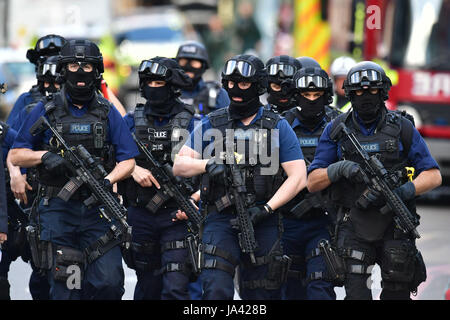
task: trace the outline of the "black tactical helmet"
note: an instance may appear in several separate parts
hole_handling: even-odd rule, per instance
[[[227,88],[227,81],[230,80],[238,82],[243,81],[248,82],[252,82],[257,83],[259,95],[263,94],[266,90],[268,85],[267,70],[266,70],[263,62],[257,57],[253,55],[237,55],[233,57],[226,62],[221,74],[222,78],[222,85]]]
[[[297,59],[301,64],[302,68],[321,68],[320,64],[314,59],[310,57],[306,56],[301,56],[303,57],[298,57]]]
[[[176,58],[177,61],[181,58],[191,59],[195,59],[203,62],[205,70],[209,68],[209,57],[206,49],[203,44],[200,43],[195,41],[190,41],[185,43],[180,46],[177,53]]]
[[[56,71],[58,60],[58,56],[51,56],[46,58],[46,60],[38,64],[37,73],[37,79],[40,81],[55,82],[57,78],[60,75]]]
[[[287,55],[282,55],[270,58],[266,63],[266,67],[268,75],[268,82],[279,82],[285,79],[292,79],[293,75],[302,67],[301,63],[296,59]]]
[[[326,72],[326,71],[319,67],[303,67],[294,75],[293,80],[295,89],[300,92],[309,91],[324,91],[325,102],[326,100],[329,105],[333,100],[333,85],[332,81]]]
[[[103,57],[97,45],[89,40],[70,40],[63,46],[60,52],[59,57],[58,63],[56,71],[62,74],[63,67],[68,63],[77,61],[84,62],[92,63],[96,69],[99,77],[104,71]]]
[[[181,68],[177,62],[173,59],[158,56],[147,60],[143,60],[140,65],[138,70],[139,84],[141,91],[147,80],[163,80],[170,84],[175,90],[182,88],[188,87],[192,85],[192,81],[189,77]]]
[[[49,34],[38,39],[34,49],[28,49],[26,56],[29,61],[37,66],[38,63],[43,61],[48,56],[58,55],[60,51],[63,46],[67,41],[66,39],[59,35]]]
[[[347,75],[347,79],[344,80],[343,87],[344,88],[346,97],[350,100],[353,91],[362,89],[365,86],[372,88],[377,88],[381,89],[382,97],[384,100],[388,100],[388,92],[392,85],[391,80],[387,77],[385,72],[381,66],[373,62],[369,61],[363,61],[358,63],[350,69]]]

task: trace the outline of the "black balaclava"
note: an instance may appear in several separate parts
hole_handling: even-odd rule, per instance
[[[170,84],[166,83],[164,86],[158,87],[151,87],[146,83],[153,80],[147,80],[142,90],[143,97],[147,100],[144,106],[151,111],[150,113],[156,116],[168,116],[171,112],[176,102],[175,96]],[[155,80],[162,80],[160,79],[152,79]]]
[[[325,114],[325,96],[323,95],[318,98],[314,100],[310,100],[306,98],[300,94],[298,94],[296,99],[298,104],[301,109],[299,111],[300,119],[303,124],[311,130],[312,130],[322,121]]]
[[[73,103],[81,105],[93,99],[95,95],[96,87],[96,79],[95,70],[89,72],[85,72],[81,67],[75,72],[71,72],[66,69],[66,74],[65,79],[66,89]],[[77,85],[78,82],[84,82],[85,86],[78,87]]]
[[[252,82],[251,86],[247,89],[243,90],[239,88],[238,83],[240,80],[242,83],[243,79],[230,80],[235,82],[233,88],[229,88],[227,84],[226,89],[230,98],[230,104],[229,109],[230,115],[232,119],[241,119],[246,118],[256,113],[262,104],[259,99],[259,95],[257,85],[256,83]],[[239,97],[243,99],[241,103],[233,100],[232,97]]]
[[[190,61],[188,58],[188,62],[185,66],[181,67],[185,72],[190,72],[194,74],[194,78],[192,78],[192,82],[193,82],[191,87],[186,89],[194,90],[197,85],[201,79],[205,71],[204,61],[203,63],[202,61],[202,67],[200,68],[195,68],[190,65]]]
[[[283,85],[281,82],[279,82],[271,81],[281,86],[281,90],[279,91],[275,91],[270,88],[270,84],[269,83],[267,101],[271,104],[276,106],[279,111],[282,112],[286,111],[294,107],[295,106],[294,91],[292,90],[287,90]],[[281,102],[282,99],[287,99],[287,101],[285,102]]]
[[[46,93],[50,94],[55,93],[60,90],[55,87],[55,83],[53,79],[52,81],[47,80],[43,81],[39,80],[38,83],[39,91],[40,91],[42,95],[46,95]],[[48,82],[50,85],[48,88],[44,87],[44,82]]]
[[[383,104],[380,93],[372,94],[368,90],[364,90],[363,95],[359,96],[354,93],[352,95],[351,101],[353,109],[355,110],[361,120],[366,124],[370,124],[376,120],[381,108],[380,108]]]

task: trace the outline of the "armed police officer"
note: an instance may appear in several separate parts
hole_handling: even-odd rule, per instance
[[[305,186],[305,166],[298,141],[288,123],[277,114],[262,105],[259,98],[267,89],[267,73],[261,60],[253,55],[238,55],[227,61],[222,72],[222,83],[231,98],[230,106],[211,113],[203,118],[177,156],[174,165],[174,174],[185,177],[202,175],[201,190],[201,208],[208,214],[204,223],[200,253],[201,280],[203,285],[203,299],[233,299],[234,293],[233,279],[235,267],[239,265],[241,277],[240,284],[240,295],[242,299],[279,299],[281,286],[289,264],[288,258],[283,256],[280,241],[282,228],[280,218],[275,211],[292,198]],[[288,179],[283,183],[281,177],[281,168],[286,172]],[[270,159],[263,158],[269,149]],[[255,149],[262,151],[256,156]]]
[[[175,201],[169,198],[161,201],[161,185],[152,174],[151,162],[142,154],[136,158],[137,164],[131,178],[123,182],[125,203],[127,203],[130,225],[134,228],[131,248],[125,258],[129,267],[136,270],[137,280],[134,295],[135,300],[150,299],[154,300],[165,299],[189,299],[188,288],[190,273],[187,250],[184,240],[187,234],[186,224],[181,221],[172,221],[178,208]],[[193,107],[185,104],[179,99],[180,89],[191,86],[192,82],[191,78],[185,74],[175,60],[162,57],[155,57],[149,60],[142,61],[138,71],[141,95],[146,99],[146,103],[137,105],[133,113],[127,114],[124,119],[140,141],[145,144],[161,166],[167,165],[172,166],[172,154],[176,153],[177,144],[182,130],[193,131],[195,116]],[[183,192],[191,191],[185,196],[190,197],[196,190],[194,184],[186,181],[188,187]]]
[[[337,263],[345,277],[344,282],[346,293],[346,299],[372,299],[371,292],[367,280],[370,275],[371,266],[376,262],[381,266],[382,288],[381,299],[409,299],[410,295],[426,277],[425,264],[415,245],[415,239],[419,236],[414,228],[418,223],[419,216],[415,212],[414,198],[440,185],[442,180],[438,165],[430,154],[424,141],[411,122],[400,114],[386,110],[384,102],[387,98],[391,83],[384,71],[379,65],[369,61],[363,61],[351,68],[344,83],[345,92],[353,107],[351,111],[340,115],[326,127],[320,139],[313,163],[309,166],[308,188],[309,192],[317,192],[331,185],[331,194],[338,207],[337,237],[335,246],[338,255],[345,263]],[[415,168],[416,176],[412,177],[413,171],[411,167]],[[381,181],[386,188],[379,188]]]
[[[274,110],[281,113],[290,109],[296,105],[294,94],[294,90],[291,90],[291,80],[296,71],[302,67],[301,62],[292,57],[285,55],[273,57],[266,62],[266,67],[268,74],[268,85],[267,89],[268,95],[267,100],[271,106],[275,108]]]
[[[209,59],[207,51],[203,44],[195,41],[190,41],[181,45],[178,50],[176,57],[177,61],[181,67],[192,80],[192,86],[182,89],[180,99],[187,104],[194,106],[196,114],[203,116],[217,109],[225,107],[229,105],[230,101],[226,91],[221,87],[220,83],[213,81],[204,81],[202,78],[205,72],[209,67]]]
[[[98,179],[105,190],[112,190],[111,185],[133,173],[135,163],[133,158],[138,154],[137,148],[123,119],[113,105],[97,94],[96,84],[104,70],[102,55],[95,44],[87,40],[71,40],[62,46],[56,70],[63,79],[63,88],[48,101],[38,103],[27,117],[18,134],[11,151],[11,162],[22,167],[37,166],[40,185],[39,195],[40,199],[36,217],[38,236],[32,249],[36,256],[42,257],[42,261],[34,261],[40,269],[49,270],[50,299],[120,299],[124,292],[123,284],[124,280],[121,251],[110,231],[111,224],[100,213],[96,205],[90,206],[85,200],[92,199],[90,190],[83,184],[77,189],[66,182],[75,180],[68,169],[73,160],[63,151],[63,147],[50,130],[31,132],[35,124],[44,117],[70,147],[83,146],[92,156],[97,168],[101,166],[107,171],[106,176]],[[70,289],[66,282],[70,273],[64,272],[75,264],[81,272],[81,286]],[[63,196],[65,190],[69,192],[70,198]]]
[[[282,240],[284,253],[292,259],[291,269],[288,275],[288,279],[283,288],[283,299],[335,300],[335,295],[332,283],[327,279],[326,266],[318,248],[318,244],[321,239],[330,239],[329,231],[330,225],[329,211],[333,211],[325,196],[320,193],[309,193],[305,189],[280,210],[284,217],[283,221],[284,229]],[[313,161],[316,148],[320,137],[328,122],[338,115],[338,111],[327,106],[332,102],[333,89],[332,82],[327,73],[319,67],[303,67],[293,75],[293,84],[296,106],[282,114],[290,124],[296,134],[300,144],[304,158],[308,166]]]
[[[57,90],[51,86],[46,89],[44,87],[44,82],[39,73],[39,65],[51,56],[57,56],[62,47],[66,43],[66,39],[58,35],[50,34],[38,39],[34,49],[29,49],[27,52],[27,57],[29,61],[35,65],[36,74],[38,83],[32,87],[29,91],[21,94],[14,105],[7,119],[7,123],[16,130],[19,130],[21,123],[15,121],[20,112],[28,105],[32,103],[37,103],[44,95],[46,91]]]

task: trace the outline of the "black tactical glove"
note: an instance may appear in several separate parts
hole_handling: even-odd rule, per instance
[[[264,220],[269,217],[270,217],[271,213],[267,209],[262,206],[256,206],[248,209],[249,217],[251,221],[254,226],[258,224],[260,222]]]
[[[358,163],[348,160],[342,160],[328,166],[327,171],[328,176],[329,180],[333,183],[338,181],[342,177],[347,178],[345,179],[351,180],[357,177],[359,172],[361,169]]]
[[[226,167],[226,165],[224,164],[220,164],[216,163],[216,159],[215,158],[211,158],[206,165],[205,170],[209,177],[213,179],[216,178],[218,178],[225,177]]]
[[[64,159],[60,156],[59,155],[49,151],[44,154],[41,158],[42,163],[46,170],[47,170],[53,173],[58,176],[64,175],[65,171],[67,171],[66,163],[67,163],[65,159]]]
[[[112,193],[113,193],[113,186],[110,181],[111,180],[105,179],[103,179],[102,184],[105,188],[107,190]]]
[[[408,181],[408,182],[393,190],[403,201],[409,201],[415,198],[416,190],[414,184],[410,181]]]
[[[357,206],[362,209],[366,209],[370,206],[377,207],[384,205],[385,203],[384,199],[381,192],[378,191],[370,188],[367,188],[363,193],[356,203]]]

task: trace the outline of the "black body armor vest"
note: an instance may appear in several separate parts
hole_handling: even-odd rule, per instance
[[[109,172],[115,167],[115,159],[113,147],[107,140],[108,132],[108,116],[110,108],[113,107],[109,101],[98,95],[92,100],[86,113],[82,117],[75,116],[70,113],[64,91],[63,89],[60,92],[53,95],[50,101],[46,103],[44,107],[50,123],[55,127],[69,146],[75,146],[82,144],[92,156],[101,162],[107,172]],[[39,180],[43,185],[62,187],[68,181],[67,177],[55,177],[51,172],[47,172],[42,165],[38,166]],[[57,153],[61,152],[55,141],[51,138],[48,144],[42,144],[42,150],[47,150]]]
[[[196,114],[204,115],[208,114],[213,111],[217,110],[216,105],[217,98],[221,90],[221,86],[218,82],[214,81],[208,81],[195,97],[184,97],[183,94],[180,98],[183,102],[194,107]]]
[[[400,183],[397,187],[401,184],[407,182],[404,167],[411,165],[407,159],[412,137],[413,124],[396,112],[387,111],[382,117],[378,124],[374,134],[366,136],[360,131],[359,126],[353,116],[353,112],[349,112],[341,115],[334,121],[330,133],[340,122],[344,122],[349,129],[353,132],[356,138],[364,149],[368,152],[369,156],[376,154],[387,171],[391,174],[398,176]],[[392,222],[392,213],[382,214],[379,212],[379,208],[370,207],[364,210],[357,208],[355,203],[367,187],[364,183],[357,183],[342,178],[338,182],[333,184],[331,188],[332,192],[332,198],[338,206],[350,209],[350,217],[357,233],[361,237],[370,241],[381,239],[386,229]],[[341,154],[340,160],[346,159],[362,164],[362,160],[358,156],[346,138],[341,138],[341,140],[337,141]],[[415,200],[405,203],[412,213],[415,213]],[[400,152],[400,141],[401,141],[404,149]]]
[[[278,121],[282,119],[279,115],[268,108],[264,106],[262,117],[250,125],[242,127],[236,127],[235,122],[229,116],[228,108],[223,108],[213,112],[208,116],[213,128],[221,131],[223,137],[227,137],[227,129],[234,129],[233,144],[234,152],[237,152],[237,164],[240,169],[245,171],[244,177],[248,194],[246,198],[247,206],[251,206],[268,201],[275,193],[282,184],[282,170],[280,166],[276,169],[276,174],[270,175],[262,174],[262,170],[270,167],[271,163],[265,164],[262,163],[258,151],[263,149],[262,153],[269,158],[274,151],[278,156],[279,148],[274,146],[272,149],[271,137],[272,139],[271,130],[276,128]],[[228,191],[223,181],[210,181],[208,175],[204,174],[202,177],[202,190],[208,190],[205,196],[206,202],[210,205],[214,205],[218,199],[228,195]],[[221,139],[221,141],[213,141],[211,145],[222,144],[221,151],[225,153],[227,149],[226,144],[226,139]],[[212,156],[223,158],[220,154],[216,156],[214,151],[212,151]]]
[[[307,167],[312,163],[319,140],[327,124],[339,115],[339,111],[325,105],[325,116],[324,118],[316,130],[310,134],[305,133],[302,126],[297,126],[293,129],[299,141],[303,156],[306,163]],[[296,195],[296,196],[280,209],[282,213],[288,213],[294,206],[302,201],[309,193],[306,188]],[[291,126],[295,119],[299,117],[299,110],[295,107],[282,114]],[[308,214],[311,215],[318,215],[323,214],[324,211],[330,211],[331,207],[327,202],[322,208],[311,208]],[[321,192],[321,198],[323,202],[328,201],[328,189]]]
[[[171,154],[177,154],[182,145],[180,142],[181,140],[180,129],[186,130],[194,116],[194,111],[192,106],[184,105],[184,110],[172,117],[166,125],[160,126],[155,126],[154,117],[145,115],[145,106],[142,104],[138,104],[135,109],[134,114],[135,130],[136,137],[145,144],[146,144],[154,157],[162,165],[167,163],[173,165]],[[156,187],[144,188],[135,182],[133,177],[125,180],[123,186],[127,189],[122,191],[125,196],[128,205],[144,207],[156,193]],[[147,160],[144,155],[141,154],[136,157],[136,165],[150,170]],[[165,206],[176,206],[175,203],[168,201]],[[191,181],[194,185],[193,179],[185,179]]]

